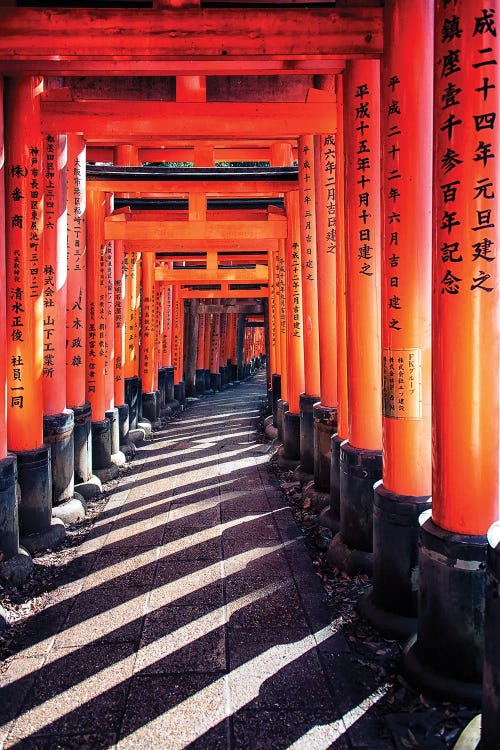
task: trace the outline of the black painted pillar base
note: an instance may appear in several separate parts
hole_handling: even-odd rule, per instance
[[[232,363],[231,364],[231,382],[235,383],[239,382],[238,373],[238,368],[236,364]]]
[[[340,527],[340,450],[342,443],[347,441],[336,433],[331,437],[330,444],[331,457],[330,468],[330,504],[328,508],[324,509],[320,515],[320,523],[331,530],[335,534],[339,531]]]
[[[74,445],[74,478],[75,484],[86,482],[92,477],[92,453],[91,420],[92,415],[90,402],[86,402],[82,407],[73,407],[74,421],[73,439]]]
[[[314,469],[314,479],[316,487],[323,491],[329,491],[330,487],[331,461],[331,436],[337,432],[337,408],[327,406],[321,403],[316,403],[313,407],[313,447]]]
[[[72,410],[66,409],[61,413],[43,417],[43,427],[44,443],[51,446],[52,503],[55,506],[70,500],[74,494],[74,415]]]
[[[165,408],[166,404],[166,368],[158,368],[158,381],[159,403],[159,413],[161,413],[161,410]]]
[[[52,492],[51,453],[50,446],[44,445],[36,449],[17,452],[18,479],[21,493],[18,510],[19,520],[20,542],[30,553],[34,554],[42,549],[55,547],[61,543],[66,535],[64,524],[58,519],[52,519]]]
[[[442,699],[474,706],[481,703],[482,683],[487,540],[485,536],[470,536],[451,533],[433,523],[429,509],[420,516],[419,591],[418,635],[410,639],[403,653],[403,674],[410,683]]]
[[[111,424],[109,419],[105,418],[104,420],[92,422],[92,459],[93,471],[102,482],[106,482],[114,478],[118,475],[118,467],[112,461],[112,443]]]
[[[130,429],[129,416],[129,407],[126,403],[117,407],[118,413],[118,420],[119,440],[120,452],[121,450],[129,461],[136,454],[136,446],[131,440],[129,434]]]
[[[278,428],[278,423],[277,421],[278,417],[277,408],[278,400],[281,399],[281,375],[273,372],[271,379],[272,404],[273,426]]]
[[[314,471],[314,442],[313,419],[313,406],[320,401],[320,397],[301,393],[299,398],[300,420],[300,458],[302,471],[312,476]]]
[[[284,415],[283,435],[284,453],[284,457],[287,459],[300,461],[300,414],[292,413],[291,411],[287,411]]]
[[[174,385],[174,399],[178,401],[181,409],[183,409],[185,405],[186,400],[185,393],[185,386],[184,381],[178,381],[180,382]]]
[[[221,390],[221,377],[220,373],[211,373],[210,376],[210,388],[214,393]]]
[[[0,549],[3,555],[3,559],[7,560],[18,554],[19,540],[19,527],[17,497],[17,479],[18,481],[16,456],[12,454],[7,454],[7,456],[0,460]]]
[[[500,649],[499,645],[500,623],[500,520],[490,527],[488,535],[485,614],[484,633],[484,658],[482,718],[482,750],[497,750],[499,741],[500,727]]]
[[[136,429],[139,418],[139,378],[135,376],[129,378],[125,378],[124,383],[125,402],[129,407],[129,429]]]
[[[358,606],[361,615],[367,620],[386,638],[405,640],[416,632],[417,624],[418,590],[418,557],[419,515],[432,506],[430,496],[407,496],[393,493],[386,489],[380,480],[374,488],[373,533],[373,588],[363,595]]]
[[[201,394],[205,393],[205,373],[204,369],[197,369],[196,372],[195,382],[196,388],[196,393]]]
[[[284,435],[284,416],[289,410],[289,406],[288,402],[280,398],[277,402],[277,420],[278,440],[283,443]]]
[[[171,365],[165,368],[165,394],[166,404],[168,404],[175,400],[174,389],[174,369]]]
[[[156,422],[159,416],[159,412],[160,402],[159,404],[160,396],[159,391],[154,391],[150,392],[142,392],[142,416],[153,424]]]
[[[328,552],[327,559],[330,566],[347,571],[351,576],[358,572],[371,575],[373,560],[373,485],[380,480],[382,473],[382,451],[359,449],[344,441],[340,448],[340,531],[333,539]]]

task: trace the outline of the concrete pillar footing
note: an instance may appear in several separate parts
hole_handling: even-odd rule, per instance
[[[120,450],[125,456],[127,461],[132,460],[135,455],[137,449],[133,441],[130,439],[127,433],[127,440],[120,444]]]
[[[46,549],[53,549],[59,546],[64,540],[66,536],[66,530],[63,521],[57,518],[53,518],[51,524],[46,530],[26,536],[20,538],[20,544],[27,550],[30,555],[34,555]]]
[[[358,603],[357,607],[360,615],[374,627],[385,639],[407,640],[415,634],[417,629],[417,618],[401,615],[387,610],[382,607],[375,601],[373,588],[371,588],[363,594]]]
[[[314,475],[314,430],[313,409],[314,405],[320,402],[320,396],[310,395],[302,392],[299,397],[300,425],[300,449],[301,465],[306,474]]]
[[[9,586],[16,587],[22,584],[28,579],[32,572],[33,568],[33,562],[31,557],[27,550],[20,546],[18,552],[12,556],[7,560],[0,562],[0,580],[4,586]]]
[[[281,470],[286,471],[294,471],[300,463],[300,459],[288,459],[285,455],[284,450],[284,446],[280,445],[277,451],[276,463]]]
[[[331,472],[331,439],[333,434],[337,433],[337,408],[327,406],[321,403],[317,403],[313,407],[314,458],[314,477],[317,488],[326,491],[330,490]]]
[[[75,492],[73,497],[62,503],[54,507],[52,511],[52,517],[62,520],[66,526],[72,523],[75,523],[84,519],[86,514],[86,505],[83,496],[76,492]]]
[[[314,480],[312,480],[305,485],[304,484],[302,495],[303,501],[308,500],[309,502],[307,508],[313,513],[317,514],[329,506],[330,498],[329,492],[325,492],[317,488]]]
[[[117,465],[113,464],[105,468],[99,469],[94,470],[96,475],[100,480],[103,484],[116,478],[119,473],[119,469]]]
[[[60,413],[51,415],[43,415],[43,435],[44,443],[51,446],[52,501],[53,505],[58,505],[72,498],[74,489],[75,462],[74,457],[74,413],[69,408]]]
[[[150,437],[152,433],[152,425],[150,421],[144,418],[140,418],[142,419],[137,423],[137,428],[143,430],[145,434],[145,437]]]
[[[127,460],[125,453],[120,450],[117,451],[111,455],[111,463],[118,467],[122,467],[126,464]]]
[[[348,575],[353,576],[359,574],[363,574],[371,576],[373,571],[373,553],[351,548],[347,545],[342,536],[341,531],[334,536],[327,553],[327,562],[330,567],[345,571]]]
[[[75,494],[77,493],[82,496],[86,500],[91,499],[96,497],[102,493],[102,484],[100,479],[96,475],[92,474],[89,479],[85,482],[79,483],[75,485]]]
[[[293,477],[294,480],[299,482],[303,487],[309,484],[314,481],[313,475],[310,473],[304,470],[301,462],[298,467],[295,469]]]
[[[331,505],[330,505],[321,511],[319,519],[320,525],[331,530],[334,535],[338,533],[340,528],[340,519],[332,512]],[[329,496],[330,501],[331,503],[331,496]]]
[[[144,441],[146,437],[146,431],[142,427],[138,427],[129,430],[129,437],[132,443],[136,446],[140,443]]]

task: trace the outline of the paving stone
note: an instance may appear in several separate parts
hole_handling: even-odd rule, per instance
[[[149,604],[150,609],[155,609],[170,603],[174,603],[178,606],[185,606],[208,605],[219,608],[223,603],[223,591],[221,574],[222,568],[220,563],[208,563],[202,560],[191,560],[173,561],[168,559],[159,561],[154,584],[155,588],[151,593]]]
[[[227,725],[226,721],[227,707],[227,688],[225,676],[211,673],[190,675],[159,675],[137,676],[132,679],[130,692],[122,725],[121,738],[118,747],[122,749],[166,748],[173,750],[189,747],[194,750],[208,750],[227,747]]]
[[[223,672],[226,668],[226,649],[225,645],[224,616],[222,609],[216,610],[199,607],[175,607],[167,606],[146,615],[138,653],[135,665],[135,672],[143,674],[201,672]]]
[[[98,586],[102,588],[113,587],[131,587],[137,589],[149,590],[153,583],[158,554],[157,548],[145,549],[141,547],[112,550],[105,549],[98,556],[90,573],[87,577],[83,587],[84,590]]]
[[[65,736],[55,735],[33,735],[29,737],[7,741],[3,747],[7,750],[9,748],[21,750],[108,750],[114,746],[116,741],[116,736],[113,734],[100,734],[80,733]]]
[[[307,621],[294,585],[286,581],[278,588],[270,586],[270,593],[266,594],[255,600],[248,593],[248,605],[243,607],[239,603],[236,609],[234,602],[229,601],[227,607],[229,622],[232,627],[248,628],[261,627],[281,627],[285,628],[296,627],[308,627]]]
[[[244,709],[235,714],[233,721],[233,728],[236,748],[240,750],[287,750],[297,744],[297,750],[328,750],[348,750],[349,746],[341,720],[335,718],[335,710],[326,708],[320,711],[299,710],[264,710]]]
[[[56,648],[83,645],[99,640],[103,643],[139,642],[146,605],[147,595],[142,588],[138,590],[133,588],[99,588],[83,592],[77,597],[65,623],[64,629],[56,638],[54,644]]]

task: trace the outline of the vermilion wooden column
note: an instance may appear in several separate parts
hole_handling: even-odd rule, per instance
[[[92,476],[91,405],[86,399],[86,334],[87,328],[86,305],[86,272],[87,264],[86,241],[86,145],[82,135],[72,133],[67,136],[68,161],[67,178],[67,261],[68,267],[66,325],[66,399],[68,407],[72,409],[74,414],[74,461],[75,479],[77,483],[88,482]]]
[[[196,373],[196,391],[199,393],[204,393],[205,391],[204,356],[205,336],[207,313],[200,313],[199,318],[197,350]]]
[[[432,382],[433,418],[433,459],[432,516],[421,518],[419,578],[420,586],[417,642],[407,655],[406,665],[424,685],[436,686],[436,673],[445,680],[447,696],[479,700],[483,655],[483,627],[486,545],[486,531],[499,515],[498,453],[499,449],[499,369],[498,228],[499,88],[498,65],[500,53],[495,5],[462,0],[452,5],[441,0],[436,5],[434,88],[434,175],[433,213],[435,224],[433,259]]]
[[[144,254],[142,265],[142,292],[141,303],[142,307],[141,326],[140,371],[140,376],[142,384],[142,412],[144,417],[153,423],[158,419],[158,393],[155,387],[156,353],[155,348],[156,333],[155,298],[155,283],[154,279],[155,267],[155,253],[148,252]]]
[[[68,268],[67,245],[67,188],[68,156],[66,135],[45,134],[43,139],[44,211],[43,274],[43,302],[44,354],[43,363],[44,441],[51,446],[52,498],[53,504],[58,506],[74,496],[74,415],[72,410],[66,408],[66,325]],[[75,500],[71,505],[76,514],[73,518],[83,517],[85,512],[82,504]],[[68,506],[55,510],[55,514],[66,514]]]
[[[9,449],[17,453],[18,475],[22,501],[18,508],[21,535],[39,534],[43,536],[50,531],[52,509],[51,494],[50,448],[43,444],[43,296],[43,194],[42,143],[40,131],[40,97],[43,82],[33,77],[10,78],[6,85],[5,108],[6,184],[6,212],[7,283],[5,288],[7,308],[7,437]]]
[[[228,360],[229,358],[227,349],[228,345],[228,313],[221,313],[220,324],[220,363],[221,387],[224,388],[227,384]]]
[[[183,352],[184,344],[183,340],[184,336],[184,300],[180,297],[178,285],[173,285],[173,304],[172,308],[173,312],[172,341],[172,362],[174,369],[174,379],[176,398],[182,406],[184,403],[183,359],[184,360]]]
[[[276,277],[278,286],[279,303],[278,310],[279,326],[278,331],[280,347],[280,370],[272,377],[273,400],[273,416],[278,432],[278,439],[283,441],[284,415],[289,408],[288,399],[288,376],[286,318],[287,320],[286,307],[285,260],[285,240],[278,240],[278,247]],[[288,167],[293,166],[294,162],[292,143],[276,142],[271,145],[270,154],[270,162],[272,166],[281,167]]]
[[[287,322],[287,369],[288,373],[287,396],[289,411],[285,414],[284,431],[284,455],[285,459],[300,460],[300,394],[304,389],[304,360],[302,304],[301,289],[302,285],[301,276],[300,222],[299,218],[300,204],[298,191],[291,191],[286,195],[285,202],[288,224],[288,236],[286,242],[286,300]]]
[[[369,570],[371,563],[373,508],[373,485],[381,476],[382,463],[381,448],[381,379],[380,372],[381,350],[380,315],[380,141],[380,69],[377,61],[352,61],[347,64],[344,94],[347,243],[346,263],[347,353],[349,404],[349,438],[340,449],[340,534],[336,536],[329,551],[331,563],[343,568]]]
[[[210,347],[210,386],[214,392],[221,390],[220,359],[220,348],[221,342],[220,338],[221,324],[221,317],[220,313],[214,313],[212,316],[212,321]]]
[[[332,133],[316,136],[314,141],[316,233],[318,291],[320,379],[321,402],[313,407],[314,423],[314,475],[316,487],[322,490],[330,490],[331,455],[331,437],[337,430],[337,404],[338,400],[337,385],[337,301],[336,297],[337,231],[337,152],[336,135]]]
[[[300,395],[300,448],[301,468],[305,473],[313,475],[314,470],[313,405],[320,401],[320,366],[319,343],[318,290],[318,275],[316,241],[316,197],[314,171],[314,135],[304,135],[299,138],[298,150],[299,154],[299,186],[301,253],[303,335],[305,392]]]
[[[19,532],[16,491],[17,477],[17,462],[15,456],[7,453],[7,338],[6,306],[3,302],[0,306],[0,481],[1,485],[0,498],[2,509],[0,520],[0,545],[6,561],[18,554],[18,540]],[[4,158],[0,157],[0,289],[6,290],[5,200],[5,165]],[[0,153],[4,154],[4,114],[3,103],[0,107]],[[0,101],[3,101],[4,88],[2,75],[0,78]]]
[[[87,395],[92,408],[92,448],[93,468],[99,478],[106,479],[111,475],[116,475],[118,469],[111,463],[112,447],[112,427],[110,421],[106,416],[107,402],[106,386],[107,350],[106,327],[108,323],[107,298],[109,281],[108,276],[108,251],[104,238],[104,221],[106,213],[106,196],[97,190],[87,189],[87,320],[88,324],[87,335]]]
[[[385,6],[386,51],[381,72],[381,108],[383,227],[382,272],[383,480],[375,485],[374,542],[374,586],[361,603],[363,614],[389,637],[407,638],[416,629],[417,595],[413,573],[418,563],[418,517],[430,504],[431,482],[431,291],[432,225],[432,76],[433,1],[429,0],[416,4],[401,4],[391,0]],[[405,54],[411,45],[412,55]]]

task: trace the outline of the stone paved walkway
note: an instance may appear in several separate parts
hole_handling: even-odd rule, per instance
[[[338,669],[348,649],[344,637],[331,626],[322,591],[300,533],[269,465],[269,446],[255,441],[255,426],[265,391],[263,374],[219,394],[202,397],[139,450],[131,475],[125,476],[71,567],[71,582],[58,590],[57,602],[35,617],[26,629],[21,651],[12,659],[4,675],[1,704],[3,747],[56,750],[60,748],[179,749],[288,748],[308,750],[381,747],[358,743],[348,728],[381,696],[361,690],[354,702]]]

